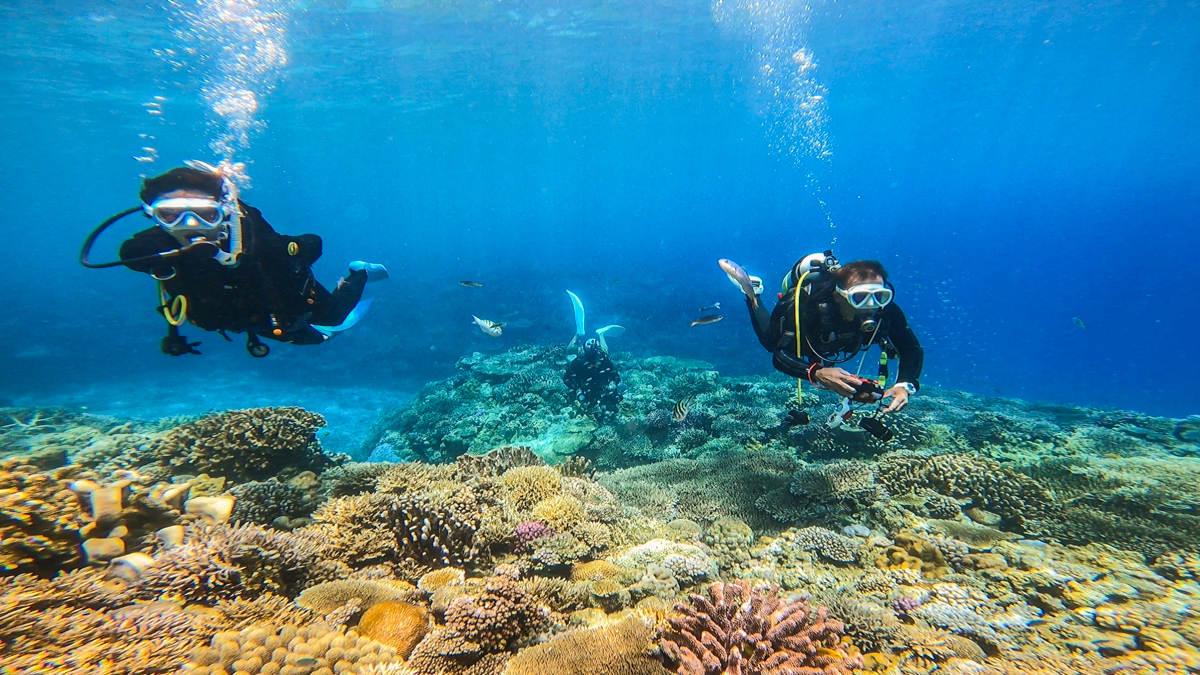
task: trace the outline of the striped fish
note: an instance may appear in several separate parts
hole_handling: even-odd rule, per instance
[[[495,322],[473,316],[474,322],[480,329],[485,334],[492,337],[497,337],[501,336],[503,327],[508,324]]]
[[[673,412],[673,417],[676,422],[683,422],[686,418],[689,412],[691,403],[694,397],[693,395],[687,395],[682,398],[675,404]]]

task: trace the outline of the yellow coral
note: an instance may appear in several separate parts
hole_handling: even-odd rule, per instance
[[[319,614],[326,614],[355,599],[360,601],[360,607],[365,610],[377,603],[391,601],[406,601],[422,595],[415,588],[405,582],[396,581],[388,582],[358,579],[347,579],[318,584],[303,591],[296,599],[296,604]]]
[[[317,673],[350,672],[369,666],[398,661],[395,650],[352,631],[344,633],[321,624],[298,628],[290,625],[280,626],[260,624],[236,632],[222,632],[213,637],[209,646],[193,649],[188,669],[197,675],[216,675],[230,672],[276,674],[292,672]]]
[[[576,582],[593,581],[616,578],[622,574],[623,569],[606,559],[573,564],[570,575],[571,580]]]
[[[556,469],[546,466],[527,466],[510,469],[501,476],[501,481],[507,490],[509,501],[518,509],[528,509],[548,498],[562,493],[562,476]]]
[[[463,583],[465,576],[464,570],[452,567],[448,567],[429,572],[421,577],[416,586],[421,590],[431,594],[436,592],[444,587]]]
[[[576,498],[565,495],[556,495],[538,502],[532,510],[531,514],[534,519],[541,521],[551,528],[559,532],[569,531],[582,522],[586,516],[583,505]]]
[[[655,656],[653,623],[633,615],[619,622],[569,631],[553,638],[548,642],[525,649],[509,662],[502,675],[670,675]]]

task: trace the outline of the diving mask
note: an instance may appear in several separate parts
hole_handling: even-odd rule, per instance
[[[862,310],[881,309],[891,302],[894,294],[892,288],[876,283],[854,285],[848,289],[843,289],[835,286],[835,291],[844,298],[850,306],[856,310]]]
[[[143,206],[143,210],[160,226],[172,232],[183,230],[214,230],[229,218],[229,212],[225,205],[211,198],[176,197],[156,200],[151,204]]]

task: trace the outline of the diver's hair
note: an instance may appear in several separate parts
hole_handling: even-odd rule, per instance
[[[187,167],[176,167],[161,175],[146,179],[143,183],[140,195],[141,201],[147,205],[162,195],[177,190],[193,190],[204,193],[218,199],[222,199],[225,193],[224,181],[221,175]]]
[[[875,277],[881,277],[886,283],[888,275],[882,264],[878,261],[860,260],[844,264],[831,275],[839,287],[845,289]]]

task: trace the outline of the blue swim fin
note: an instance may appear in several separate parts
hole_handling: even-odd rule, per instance
[[[332,337],[339,333],[349,329],[356,325],[362,318],[370,308],[373,301],[370,297],[361,300],[351,311],[343,322],[335,327],[313,325],[314,328],[326,336],[327,339]]]

